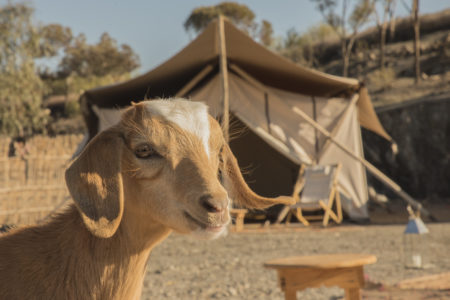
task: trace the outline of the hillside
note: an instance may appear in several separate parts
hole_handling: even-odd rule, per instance
[[[422,17],[424,21],[421,33],[421,84],[415,85],[413,69],[414,59],[412,33],[412,26],[398,26],[396,33],[397,39],[386,44],[386,69],[382,72],[378,70],[379,49],[375,39],[376,33],[374,27],[361,34],[361,39],[353,54],[349,71],[350,76],[365,82],[369,90],[378,115],[383,125],[398,145],[399,152],[395,155],[391,150],[389,143],[369,131],[363,131],[364,147],[366,158],[397,182],[411,195],[424,201],[424,206],[430,201],[449,201],[450,193],[450,132],[450,10]],[[322,56],[322,70],[328,73],[339,75],[341,71],[341,60],[335,55]],[[369,177],[370,184],[374,186],[380,191],[389,193],[379,182]],[[337,49],[335,44],[322,45],[324,53],[330,53]],[[401,24],[407,24],[406,18]]]
[[[350,60],[349,75],[366,83],[376,107],[400,102],[420,99],[424,97],[433,97],[450,93],[450,9],[437,13],[421,16],[421,61],[422,83],[416,87],[414,83],[414,65],[413,31],[410,18],[398,19],[394,38],[388,38],[385,53],[386,67],[384,72],[379,71],[378,63],[379,59],[378,33],[375,27],[366,30],[360,34],[354,48],[353,54]],[[339,43],[337,40],[315,45],[320,70],[330,74],[341,75],[342,65],[339,53]]]

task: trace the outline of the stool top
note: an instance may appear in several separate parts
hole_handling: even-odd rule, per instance
[[[367,264],[372,264],[376,262],[376,256],[368,254],[360,254],[348,253],[346,254],[326,254],[322,255],[300,256],[282,258],[276,259],[269,261],[264,264],[265,267],[278,269],[281,268],[313,268],[322,269],[341,268],[361,266]]]

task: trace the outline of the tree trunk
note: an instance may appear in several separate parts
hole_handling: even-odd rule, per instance
[[[395,16],[394,11],[395,13],[395,9],[396,1],[392,2],[392,5],[389,11],[389,40],[393,42],[395,38],[396,22]]]
[[[417,85],[420,81],[421,77],[420,70],[420,30],[419,9],[419,0],[413,0],[413,8],[412,10],[414,22],[414,41],[415,63],[415,81]]]
[[[354,31],[352,35],[348,38],[343,40],[342,46],[343,56],[343,76],[346,77],[348,76],[349,63],[352,50],[353,47],[356,40],[357,32],[358,31]]]
[[[385,46],[386,38],[387,26],[387,22],[384,22],[381,27],[380,30],[380,56],[379,60],[380,66],[381,71],[383,71],[385,66]]]
[[[349,58],[350,53],[349,53],[346,39],[342,39],[341,44],[341,52],[343,64],[342,75],[343,77],[347,77],[348,76]]]

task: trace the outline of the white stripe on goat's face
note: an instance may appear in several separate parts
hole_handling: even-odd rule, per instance
[[[155,100],[143,102],[147,110],[153,115],[160,116],[166,120],[174,123],[184,130],[185,130],[199,137],[204,147],[206,154],[210,157],[209,143],[210,131],[208,113],[208,108],[204,103],[196,102],[180,99],[173,99],[171,100]]]

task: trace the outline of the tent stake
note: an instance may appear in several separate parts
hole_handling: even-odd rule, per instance
[[[219,34],[219,43],[220,71],[222,80],[223,98],[223,108],[222,125],[224,133],[224,137],[227,143],[229,140],[229,89],[228,76],[227,57],[225,39],[224,21],[224,17],[221,15],[219,15],[219,21],[218,19],[219,24],[218,28]]]
[[[395,193],[409,204],[413,206],[417,209],[421,211],[424,215],[428,217],[432,220],[436,220],[436,218],[418,202],[401,189],[402,188],[383,173],[365,159],[360,157],[354,153],[344,145],[335,139],[333,138],[332,134],[311,118],[305,113],[294,106],[293,110],[312,126],[328,138],[332,142],[346,153],[355,159],[362,163],[365,168],[378,179],[389,187]],[[250,83],[259,88],[265,92],[268,92],[264,85],[240,68],[232,63],[231,69],[236,72],[242,77]]]

